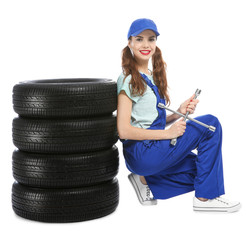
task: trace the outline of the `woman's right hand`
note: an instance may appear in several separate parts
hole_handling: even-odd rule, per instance
[[[186,125],[186,120],[185,122],[183,118],[182,119],[173,124],[167,131],[168,131],[168,138],[172,139],[181,136],[185,133]]]

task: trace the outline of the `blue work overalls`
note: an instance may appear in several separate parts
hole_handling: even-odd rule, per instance
[[[176,146],[172,146],[169,140],[140,140],[120,139],[123,144],[123,153],[126,163],[127,168],[132,172],[138,175],[144,176],[150,189],[155,199],[166,199],[195,190],[195,196],[211,199],[224,194],[224,185],[221,146],[222,142],[222,128],[217,118],[211,115],[205,115],[196,118],[197,120],[216,127],[216,132],[211,132],[206,128],[191,121],[187,121],[186,130],[184,134],[178,138]],[[141,74],[148,85],[154,92],[157,98],[157,103],[156,107],[158,111],[158,116],[148,129],[165,129],[166,121],[166,110],[162,108],[158,107],[159,102],[165,104],[165,99],[160,98],[157,86],[153,85],[146,75]],[[191,151],[197,148],[197,155]]]

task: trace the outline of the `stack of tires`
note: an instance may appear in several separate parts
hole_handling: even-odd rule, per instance
[[[119,185],[116,177],[119,166],[119,155],[117,147],[114,145],[118,139],[116,117],[113,113],[117,107],[117,86],[114,81],[107,79],[56,79],[54,80],[40,80],[24,82],[15,85],[13,89],[13,106],[15,111],[19,116],[13,120],[13,143],[18,149],[14,151],[12,164],[15,181],[12,187],[12,206],[15,213],[22,217],[33,220],[47,222],[72,222],[89,220],[102,217],[114,212],[118,205],[119,199]]]

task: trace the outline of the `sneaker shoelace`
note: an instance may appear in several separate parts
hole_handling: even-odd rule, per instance
[[[226,199],[219,197],[218,197],[214,199],[216,199],[216,200],[223,203],[227,205],[229,205],[229,201]]]
[[[146,187],[146,199],[147,201],[151,200],[150,195],[150,189],[148,185]]]

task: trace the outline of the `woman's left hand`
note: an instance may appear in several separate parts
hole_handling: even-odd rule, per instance
[[[193,114],[195,110],[196,106],[197,105],[199,101],[198,99],[194,99],[195,95],[194,93],[192,96],[193,97],[191,97],[185,101],[185,102],[181,104],[178,110],[178,112],[179,112],[185,115],[188,111],[190,113],[188,114]]]

